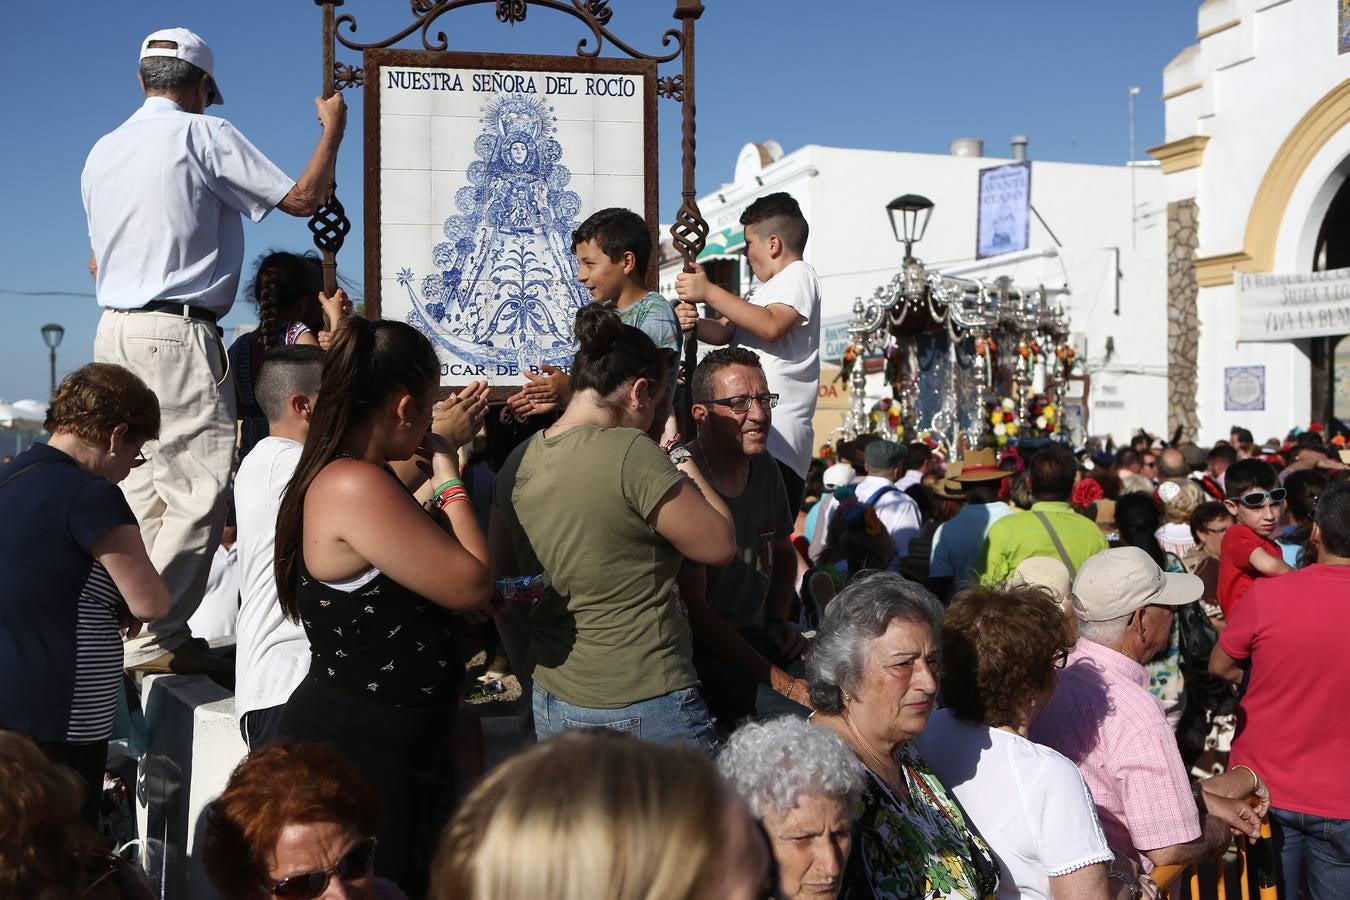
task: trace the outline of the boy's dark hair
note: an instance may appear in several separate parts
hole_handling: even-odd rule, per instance
[[[1350,483],[1340,481],[1331,483],[1321,495],[1315,513],[1315,521],[1321,531],[1321,544],[1324,551],[1338,557],[1350,557]]]
[[[1278,475],[1274,467],[1269,463],[1260,459],[1249,458],[1235,463],[1228,468],[1224,477],[1226,499],[1234,499],[1253,490],[1271,490],[1279,485]]]
[[[1119,471],[1140,463],[1140,454],[1135,450],[1129,447],[1120,449],[1116,454],[1115,464]]]
[[[1036,501],[1067,501],[1072,494],[1077,468],[1077,464],[1070,450],[1063,445],[1053,444],[1035,453],[1031,460],[1028,469],[1032,494]]]
[[[1202,529],[1208,529],[1209,525],[1220,519],[1232,520],[1233,516],[1221,501],[1208,501],[1198,505],[1193,511],[1188,522],[1193,539],[1198,544],[1200,540],[1199,533]]]
[[[1247,444],[1254,443],[1254,438],[1252,432],[1248,429],[1235,426],[1230,430],[1230,437],[1235,435],[1238,443],[1243,444]]]
[[[1301,433],[1296,436],[1293,442],[1294,446],[1299,448],[1310,447],[1325,451],[1325,445],[1321,435],[1317,432],[1309,430]]]
[[[1207,454],[1206,459],[1207,463],[1211,462],[1217,459],[1225,459],[1230,465],[1238,460],[1236,450],[1232,445],[1225,443],[1221,443],[1215,445]]]
[[[809,233],[809,226],[800,209],[798,202],[789,193],[777,192],[760,197],[748,206],[739,217],[742,227],[756,226],[756,234],[766,238],[771,234],[777,234],[789,252],[800,256],[804,251]]]
[[[619,208],[607,208],[595,212],[580,224],[573,234],[572,243],[573,253],[580,244],[593,239],[612,262],[619,262],[625,252],[633,252],[635,259],[634,277],[640,282],[644,281],[652,249],[651,233],[644,219],[630,210]]]
[[[291,396],[298,393],[317,396],[320,386],[322,369],[325,353],[320,347],[312,345],[290,345],[272,349],[264,355],[262,365],[255,378],[254,387],[255,399],[269,421],[280,419]]]

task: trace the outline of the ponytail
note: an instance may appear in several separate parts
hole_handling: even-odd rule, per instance
[[[640,330],[624,323],[612,309],[600,304],[587,304],[576,312],[575,329],[579,347],[574,360],[570,378],[572,391],[593,390],[598,396],[602,404],[621,387],[638,378],[646,378],[651,385],[650,392],[655,395],[669,370],[668,364],[650,337]]]
[[[259,324],[253,343],[259,357],[279,346],[281,326],[288,320],[304,321],[308,307],[316,297],[321,282],[316,277],[321,277],[318,258],[310,254],[303,255],[282,251],[270,251],[259,260],[254,277],[248,288],[257,309]]]
[[[304,501],[311,483],[337,453],[350,430],[368,422],[399,392],[420,396],[439,381],[440,366],[429,340],[413,327],[402,322],[382,320],[371,321],[348,315],[338,324],[323,364],[321,383],[301,457],[286,490],[277,518],[274,569],[282,612],[294,622],[299,618],[296,590],[302,546]]]

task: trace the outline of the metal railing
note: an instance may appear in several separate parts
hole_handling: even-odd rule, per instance
[[[1280,900],[1275,863],[1273,839],[1268,818],[1261,819],[1260,838],[1255,844],[1249,844],[1246,839],[1238,838],[1235,842],[1237,862],[1236,893],[1229,893],[1229,874],[1224,853],[1214,855],[1215,882],[1213,892],[1203,891],[1199,863],[1182,866],[1160,866],[1151,873],[1151,877],[1163,896],[1179,897],[1187,900]],[[1181,891],[1170,893],[1178,884]]]

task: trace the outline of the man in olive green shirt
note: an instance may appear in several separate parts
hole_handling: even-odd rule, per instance
[[[1061,560],[1073,575],[1088,558],[1109,547],[1105,537],[1093,521],[1073,510],[1068,501],[1078,477],[1077,463],[1066,446],[1054,444],[1041,450],[1032,457],[1029,467],[1032,494],[1035,500],[1031,510],[1018,512],[995,522],[988,533],[979,570],[981,584],[994,585],[1007,581],[1023,561],[1032,557],[1048,557]]]

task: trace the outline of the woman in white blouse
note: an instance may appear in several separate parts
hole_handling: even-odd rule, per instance
[[[994,852],[1000,872],[997,899],[1032,898],[1039,900],[1083,900],[1110,897],[1112,888],[1121,886],[1107,878],[1112,856],[1097,818],[1091,794],[1076,766],[1064,756],[1027,738],[1029,723],[1054,693],[1056,668],[1063,665],[1074,638],[1060,607],[1045,589],[1025,584],[994,589],[976,588],[958,594],[944,616],[942,634],[945,708],[934,713],[918,740],[920,753],[959,802],[972,823]]]

